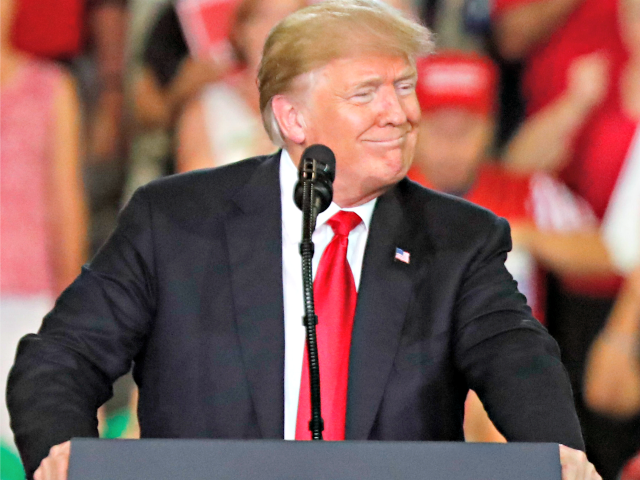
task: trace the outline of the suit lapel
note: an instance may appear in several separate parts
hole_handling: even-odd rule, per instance
[[[228,216],[225,224],[229,251],[233,297],[242,354],[260,429],[263,438],[283,438],[284,408],[284,317],[283,310],[281,208],[279,181],[279,153],[268,158],[260,164],[247,184],[233,199],[236,207]]]
[[[379,198],[372,220],[365,253],[354,324],[350,357],[346,429],[346,439],[366,439],[373,425],[394,360],[408,309],[419,250],[413,225],[407,217],[407,212],[402,200],[401,188],[397,186]],[[409,264],[395,259],[397,247],[411,254]]]

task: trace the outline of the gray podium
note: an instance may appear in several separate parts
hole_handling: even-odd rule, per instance
[[[271,440],[128,440],[73,439],[72,444],[68,480],[256,480],[362,480],[418,479],[441,480],[561,480],[558,444],[529,443],[483,444],[443,442],[364,442],[356,441],[334,442],[294,442]]]

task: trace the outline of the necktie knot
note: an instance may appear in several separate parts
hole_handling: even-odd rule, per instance
[[[348,236],[351,231],[362,221],[358,214],[348,211],[340,211],[332,216],[327,222],[333,230],[335,235],[340,236]]]

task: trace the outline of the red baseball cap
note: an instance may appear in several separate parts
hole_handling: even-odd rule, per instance
[[[474,53],[456,52],[444,52],[417,59],[418,82],[416,92],[422,111],[426,111],[444,107],[461,107],[488,116],[495,112],[497,68],[489,58]]]

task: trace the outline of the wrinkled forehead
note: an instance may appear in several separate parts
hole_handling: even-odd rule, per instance
[[[356,85],[362,83],[379,83],[388,81],[393,82],[410,78],[417,78],[417,72],[414,60],[402,55],[374,52],[368,53],[356,53],[331,59],[325,64],[303,75],[320,80],[339,83],[347,85]]]

